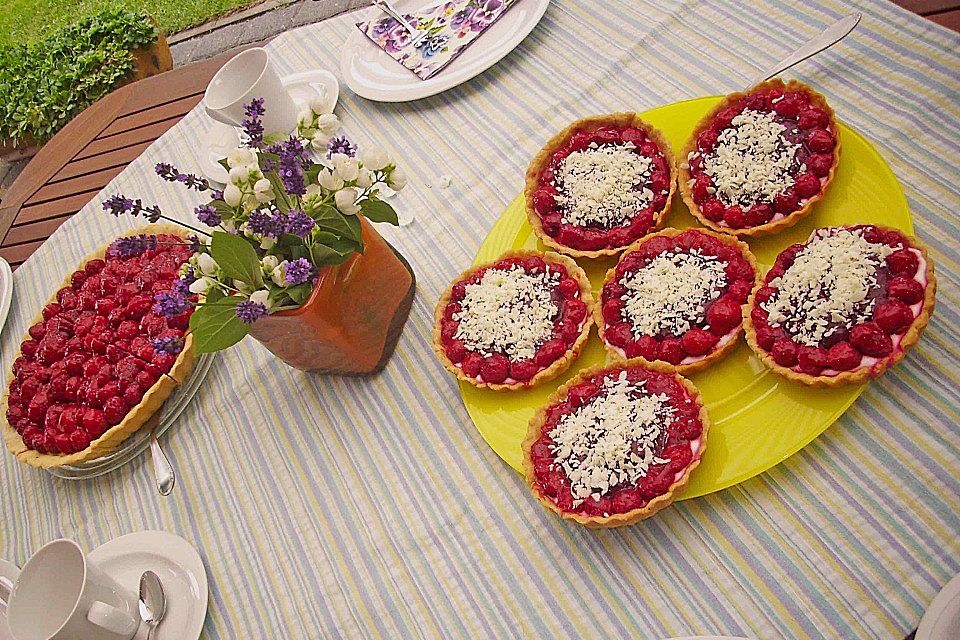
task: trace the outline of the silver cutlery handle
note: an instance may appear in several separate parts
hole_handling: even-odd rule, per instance
[[[856,27],[861,18],[861,14],[854,13],[839,20],[785,58],[766,70],[749,85],[752,87],[779,74],[785,70],[831,46],[845,37]]]
[[[377,7],[399,22],[408,32],[411,38],[415,38],[420,32],[408,22],[404,16],[392,6],[388,0],[373,0],[373,5]]]
[[[171,464],[159,444],[155,434],[152,434],[150,447],[157,487],[160,494],[166,496],[170,494],[174,487],[176,479],[175,473]]]

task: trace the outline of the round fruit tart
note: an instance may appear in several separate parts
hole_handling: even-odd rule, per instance
[[[633,523],[649,517],[672,502],[676,492],[686,485],[705,449],[709,421],[697,390],[688,380],[662,367],[634,361],[587,369],[558,389],[531,420],[523,446],[525,477],[535,496],[550,510],[565,518],[596,529]]]
[[[723,232],[749,236],[768,235],[789,227],[808,214],[830,184],[839,160],[840,142],[834,114],[824,97],[805,84],[792,80],[786,84],[776,78],[760,84],[746,92],[729,94],[697,124],[680,157],[679,186],[683,199],[690,211],[708,227]]]
[[[630,244],[660,226],[669,208],[676,181],[676,169],[671,147],[662,134],[633,113],[617,113],[578,120],[553,137],[531,162],[526,175],[525,193],[527,214],[534,231],[546,245],[569,255],[591,258],[617,254]]]
[[[587,338],[592,320],[592,300],[590,284],[583,270],[570,259],[552,252],[515,251],[505,254],[492,263],[472,268],[459,276],[438,302],[434,332],[435,349],[443,365],[460,379],[479,387],[501,390],[528,388],[554,377],[566,369],[579,354]]]
[[[624,255],[616,266],[608,271],[594,312],[600,335],[610,353],[619,358],[640,358],[646,362],[659,361],[671,370],[683,373],[699,370],[720,359],[736,346],[742,326],[742,308],[758,279],[755,260],[747,245],[730,236],[699,229],[680,230],[668,228],[645,238]]]
[[[834,386],[861,382],[878,376],[901,359],[918,339],[934,308],[936,287],[933,264],[923,247],[914,239],[896,230],[870,224],[816,229],[805,244],[794,244],[783,251],[751,297],[746,329],[748,343],[766,365],[787,378],[815,386]]]
[[[12,376],[2,405],[4,418],[0,423],[6,447],[22,462],[37,467],[53,467],[79,463],[107,454],[152,418],[175,387],[191,369],[194,359],[191,334],[187,334],[189,310],[173,318],[158,314],[154,307],[154,295],[171,290],[182,265],[193,253],[177,227],[153,225],[149,234],[122,239],[88,257],[79,269],[69,276],[30,328],[13,363]]]

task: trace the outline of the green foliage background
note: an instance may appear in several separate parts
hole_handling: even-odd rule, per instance
[[[146,12],[156,19],[161,30],[166,34],[171,34],[237,8],[253,4],[256,0],[79,0],[72,1],[59,0],[5,0],[0,15],[0,46],[7,45],[28,44],[42,41],[52,36],[59,28],[107,9],[121,9]]]

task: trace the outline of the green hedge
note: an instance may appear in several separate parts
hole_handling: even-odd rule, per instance
[[[81,111],[107,94],[119,83],[127,78],[134,68],[133,50],[151,45],[160,33],[145,13],[108,10],[59,30],[48,40],[31,45],[0,48],[0,140],[22,141],[29,135],[38,143],[45,142]]]

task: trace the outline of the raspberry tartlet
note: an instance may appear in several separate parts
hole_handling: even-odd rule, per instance
[[[617,113],[581,119],[571,124],[550,140],[530,163],[526,176],[525,193],[527,215],[535,233],[547,246],[569,255],[588,258],[616,255],[633,242],[661,226],[675,191],[676,171],[672,150],[662,133],[632,113]]]
[[[590,284],[583,270],[567,257],[551,252],[516,251],[505,254],[492,263],[472,268],[459,276],[438,301],[434,332],[434,348],[444,366],[462,380],[482,388],[505,390],[528,388],[554,377],[566,369],[579,354],[588,336],[592,320],[592,298]]]
[[[900,360],[919,338],[935,306],[936,282],[933,263],[917,240],[897,230],[873,225],[857,225],[816,229],[805,244],[794,244],[783,251],[751,297],[746,322],[747,342],[768,368],[788,378],[814,387],[859,383],[878,376]]]
[[[775,79],[760,84],[746,92],[729,94],[698,123],[681,153],[678,179],[680,192],[690,211],[707,227],[722,232],[748,236],[770,235],[791,226],[808,214],[823,195],[831,182],[839,160],[840,144],[838,127],[833,112],[824,97],[805,84],[792,80],[788,83]]]
[[[195,360],[191,334],[187,333],[189,312],[168,319],[153,310],[155,294],[170,291],[181,267],[192,253],[178,227],[155,225],[148,229],[157,246],[136,256],[120,257],[105,247],[87,258],[79,269],[69,276],[29,329],[16,358],[2,407],[5,421],[0,421],[5,444],[21,463],[47,468],[80,463],[109,453],[152,418],[175,387],[189,372]],[[182,346],[177,354],[155,351],[150,338],[176,342]]]
[[[687,379],[656,364],[650,365],[636,360],[584,370],[557,390],[531,420],[523,447],[525,478],[535,495],[546,508],[565,518],[595,529],[631,524],[649,517],[670,504],[679,490],[685,486],[704,453],[709,421],[697,390]]]
[[[742,308],[758,280],[755,260],[747,245],[730,236],[701,229],[680,230],[668,228],[649,236],[623,255],[619,263],[608,271],[594,313],[600,336],[609,352],[618,359],[639,358],[647,362],[658,361],[674,371],[685,374],[705,368],[725,355],[737,345],[742,326]]]

